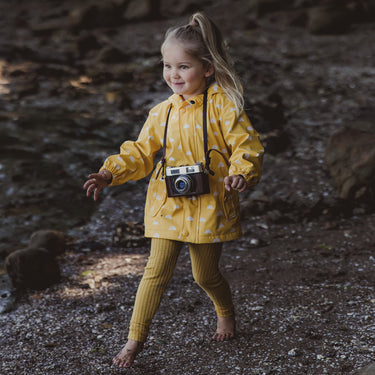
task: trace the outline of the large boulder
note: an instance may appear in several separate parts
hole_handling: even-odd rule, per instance
[[[61,232],[53,230],[40,230],[35,232],[31,235],[28,247],[23,249],[17,250],[8,255],[5,261],[6,270],[15,287],[19,289],[42,289],[60,281],[60,269],[56,257],[64,252],[66,247],[66,242],[65,235]]]
[[[277,0],[253,0],[249,1],[248,6],[250,11],[255,13],[257,17],[261,17],[269,13],[270,13],[290,7],[290,3],[289,5],[288,2],[284,2]]]
[[[330,138],[327,145],[325,155],[325,160],[330,173],[338,190],[340,198],[345,199],[353,199],[358,198],[367,194],[370,196],[374,193],[375,179],[375,132],[355,127],[351,127],[342,129],[334,133]]]
[[[110,1],[97,1],[86,3],[82,3],[70,11],[70,23],[74,30],[82,30],[102,28],[111,28],[121,26],[130,22],[138,21],[146,19],[154,19],[160,17],[160,0],[112,0]]]
[[[150,18],[156,18],[160,17],[160,0],[129,0],[124,16],[125,19],[131,21]]]
[[[54,256],[62,254],[65,250],[66,246],[66,239],[64,233],[54,230],[40,230],[33,233],[30,238],[29,245],[30,248],[43,248],[47,250],[50,254]]]
[[[337,3],[335,4],[330,3],[319,6],[310,9],[308,13],[308,29],[311,33],[316,34],[340,34],[349,31],[354,17],[345,6],[344,4]]]
[[[125,22],[123,15],[127,5],[126,3],[112,1],[100,2],[93,2],[95,3],[85,2],[81,3],[70,11],[70,23],[74,30],[80,30],[93,29],[100,28],[115,27],[123,25]]]
[[[59,281],[60,279],[60,270],[56,259],[49,251],[43,248],[25,248],[13,252],[6,258],[5,263],[6,270],[12,281],[14,286],[19,289],[43,289]]]
[[[266,152],[275,155],[288,149],[291,145],[291,137],[285,128],[286,122],[286,118],[284,112],[285,110],[282,98],[277,92],[273,92],[250,104],[251,109],[249,112],[249,117],[257,131],[260,133],[260,138],[262,143],[265,148]]]

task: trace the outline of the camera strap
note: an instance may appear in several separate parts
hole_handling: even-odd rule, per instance
[[[214,173],[209,167],[211,159],[209,154],[214,151],[218,152],[224,159],[228,167],[230,166],[228,159],[219,150],[213,149],[208,150],[208,143],[207,120],[207,106],[208,90],[206,89],[203,96],[203,135],[204,145],[205,165],[205,169],[207,173],[214,175]],[[162,170],[162,180],[165,176],[165,170],[166,158],[165,160],[166,152],[167,136],[168,124],[171,111],[172,107],[172,102],[168,109],[168,110],[164,132],[162,151],[161,162],[161,166],[157,173],[156,180]]]
[[[204,93],[203,108],[203,131],[204,145],[205,159],[206,163],[205,164],[205,168],[206,172],[211,174],[212,175],[216,174],[210,168],[210,160],[211,162],[210,153],[213,151],[215,151],[221,155],[225,161],[229,169],[230,165],[230,164],[228,160],[223,153],[218,150],[214,149],[212,149],[208,150],[208,145],[207,124],[207,91],[206,89]]]
[[[171,103],[168,109],[165,127],[163,141],[162,151],[161,162],[161,166],[156,175],[156,180],[159,176],[161,170],[162,172],[162,179],[164,179],[165,175],[165,164],[166,162],[165,157],[166,151],[167,135],[167,131],[170,114],[172,107],[172,103]]]

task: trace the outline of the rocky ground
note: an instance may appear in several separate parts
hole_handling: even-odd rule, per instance
[[[333,133],[347,126],[374,131],[374,51],[371,1],[326,2],[295,1],[287,5],[280,2],[258,0],[211,3],[161,1],[160,16],[150,7],[152,2],[117,1],[115,8],[103,5],[32,1],[0,4],[0,51],[1,193],[5,198],[0,206],[2,221],[0,250],[3,258],[15,248],[24,246],[33,230],[47,227],[62,230],[69,236],[68,250],[58,258],[62,274],[61,282],[44,290],[16,292],[12,310],[0,315],[1,374],[115,374],[125,372],[114,368],[110,360],[124,343],[136,290],[148,253],[148,243],[142,236],[143,205],[147,180],[107,191],[97,205],[83,197],[81,185],[87,173],[98,168],[105,155],[116,151],[122,139],[136,136],[149,108],[168,94],[160,73],[158,49],[165,29],[177,21],[185,21],[193,10],[202,7],[222,26],[246,89],[247,109],[267,148],[262,182],[252,191],[242,195],[244,238],[226,245],[221,264],[223,272],[232,285],[238,324],[237,339],[223,344],[211,342],[210,335],[215,327],[215,315],[209,300],[192,280],[188,252],[182,253],[174,276],[154,321],[148,342],[129,374],[255,374],[310,375],[353,374],[374,361],[375,343],[374,299],[375,231],[375,212],[370,188],[355,185],[354,195],[343,199],[326,162],[327,142]]]

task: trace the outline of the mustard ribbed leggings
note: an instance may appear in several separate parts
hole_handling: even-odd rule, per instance
[[[130,324],[128,339],[144,342],[147,337],[152,319],[158,308],[164,291],[173,274],[175,267],[183,242],[164,239],[155,239],[153,238],[151,242],[151,250],[144,274],[138,288],[132,316]],[[228,317],[234,314],[231,292],[228,283],[221,273],[218,266],[222,248],[222,243],[208,244],[193,244],[189,243],[189,247],[193,276],[198,285],[206,292],[214,304],[218,316]]]

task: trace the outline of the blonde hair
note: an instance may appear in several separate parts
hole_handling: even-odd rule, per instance
[[[214,79],[225,92],[230,100],[234,103],[236,110],[238,114],[242,112],[244,107],[243,88],[241,83],[234,69],[231,57],[226,50],[225,44],[221,33],[218,27],[202,12],[197,12],[191,16],[189,24],[168,29],[163,43],[161,49],[163,51],[165,45],[170,39],[175,38],[176,40],[184,42],[185,51],[189,54],[197,58],[205,64],[211,64],[214,69]]]

